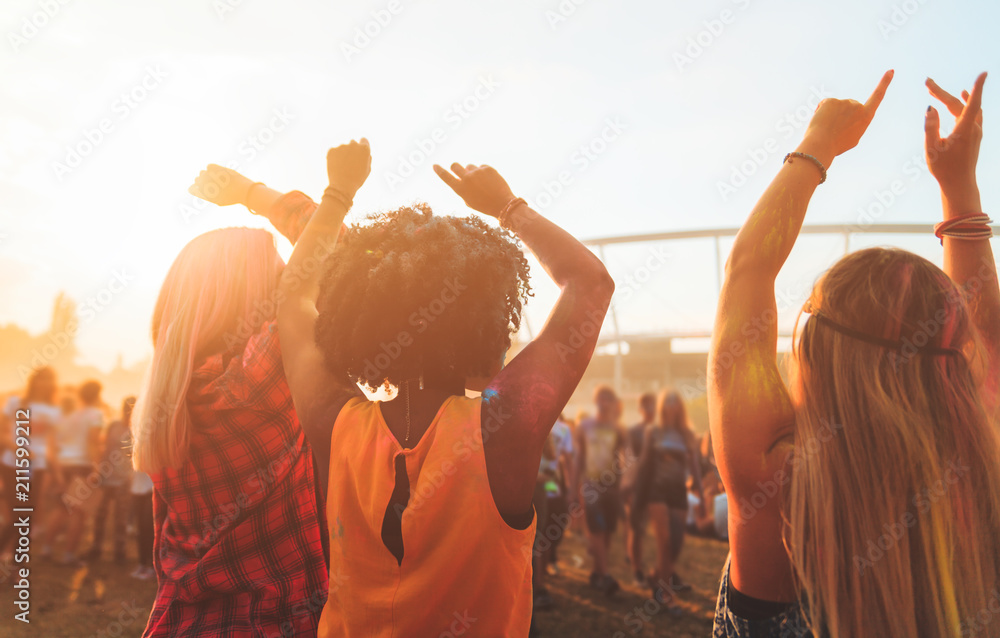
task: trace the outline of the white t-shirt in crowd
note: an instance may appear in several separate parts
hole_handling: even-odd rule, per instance
[[[134,495],[142,495],[152,493],[154,485],[149,475],[144,472],[138,471],[134,471],[130,491]]]
[[[85,407],[73,413],[60,421],[57,431],[57,439],[59,447],[58,456],[60,464],[67,466],[88,466],[93,464],[93,460],[88,456],[88,439],[91,432],[104,426],[104,416],[100,409],[93,407]]]
[[[29,435],[30,469],[43,470],[47,468],[47,440],[52,428],[57,428],[62,416],[60,410],[55,406],[39,402],[33,402],[27,405],[29,412]],[[4,408],[3,413],[9,423],[12,434],[16,434],[17,422],[16,413],[21,407],[21,397],[15,396],[10,398]],[[4,466],[15,467],[16,457],[14,451],[9,449],[4,451],[1,461]]]

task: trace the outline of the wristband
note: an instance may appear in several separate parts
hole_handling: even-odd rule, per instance
[[[508,202],[498,214],[497,218],[501,227],[507,230],[513,230],[511,227],[509,217],[512,212],[520,205],[527,205],[527,202],[523,198],[517,197]]]
[[[819,184],[825,183],[827,176],[827,169],[817,158],[811,155],[799,152],[789,152],[784,158],[783,163],[788,162],[790,158],[800,158],[812,161],[818,168],[821,174],[821,178]]]
[[[244,205],[252,214],[257,215],[258,213],[251,208],[250,203],[250,196],[253,189],[257,186],[266,186],[261,182],[254,182],[249,186],[244,199]]]
[[[993,235],[992,228],[988,225],[993,222],[988,215],[982,212],[965,214],[936,224],[934,228],[935,235],[943,242],[943,238],[947,236],[956,239],[974,240],[979,239],[990,239]]]
[[[331,198],[342,204],[346,210],[350,210],[353,205],[353,199],[338,189],[332,186],[329,186],[324,190],[323,199]]]

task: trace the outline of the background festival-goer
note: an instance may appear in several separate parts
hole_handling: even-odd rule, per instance
[[[155,548],[153,554],[159,588],[145,632],[146,637],[192,634],[220,636],[266,635],[308,635],[315,632],[319,615],[314,602],[328,587],[323,529],[312,454],[297,421],[283,372],[275,318],[278,282],[283,266],[271,233],[261,229],[229,228],[207,232],[188,243],[173,263],[160,290],[152,318],[153,357],[147,382],[136,406],[132,422],[135,468],[149,474],[154,483]],[[243,203],[267,217],[292,243],[313,209],[302,194],[281,195],[230,170],[212,165],[198,177],[190,192],[221,205]]]
[[[549,475],[555,475],[555,481],[548,481],[546,491],[549,516],[549,528],[552,532],[548,551],[546,557],[546,569],[551,568],[554,573],[559,574],[558,554],[557,550],[569,524],[569,509],[570,505],[569,486],[574,485],[574,462],[573,433],[571,427],[561,414],[553,426],[549,437],[556,455],[556,462],[542,463]]]
[[[701,495],[701,479],[696,438],[690,429],[683,400],[676,391],[663,390],[658,398],[656,423],[645,429],[639,464],[639,475],[647,479],[647,507],[654,527],[658,560],[656,571],[647,579],[656,600],[665,605],[669,614],[678,615],[681,609],[673,603],[673,592],[689,590],[690,586],[683,582],[675,572],[675,563],[682,548],[688,510],[687,476],[689,471],[694,480],[695,493]]]
[[[625,451],[624,437],[619,421],[621,410],[619,399],[609,386],[599,386],[594,393],[596,417],[587,418],[578,424],[575,434],[576,438],[577,466],[576,473],[577,491],[584,507],[590,552],[593,560],[593,568],[589,578],[590,585],[610,596],[620,589],[619,583],[608,572],[608,558],[612,538],[617,526],[621,505],[618,483],[624,461],[621,457]]]
[[[134,471],[130,484],[130,493],[136,530],[136,543],[139,566],[129,575],[139,580],[147,580],[157,577],[153,564],[154,530],[153,505],[153,482],[147,473],[139,471]]]
[[[561,416],[553,426],[543,450],[533,502],[535,508],[537,520],[532,563],[533,611],[544,611],[553,607],[553,601],[545,586],[545,576],[550,565],[558,573],[556,550],[569,522],[566,480],[573,458],[572,432]]]
[[[103,552],[104,533],[108,523],[109,511],[115,512],[110,522],[112,529],[114,561],[122,565],[126,558],[126,529],[132,506],[129,490],[132,479],[131,448],[131,417],[135,402],[135,397],[128,397],[123,401],[121,418],[110,423],[103,434],[103,448],[101,457],[96,469],[97,478],[101,495],[101,501],[95,512],[91,548],[86,555],[87,560],[99,560]]]
[[[794,156],[790,156],[738,234],[728,260],[710,356],[709,413],[719,470],[734,504],[730,514],[731,553],[720,587],[714,636],[838,636],[934,637],[967,635],[978,614],[989,607],[1000,577],[1000,464],[1000,446],[994,422],[1000,376],[1000,289],[975,175],[980,140],[984,73],[963,102],[929,82],[928,87],[958,119],[950,136],[940,139],[938,111],[927,108],[925,130],[928,167],[941,186],[946,223],[937,229],[944,242],[944,271],[921,257],[899,249],[869,248],[846,255],[818,280],[803,311],[810,316],[797,332],[786,387],[776,365],[775,279],[796,240],[811,197],[834,158],[856,146],[870,124],[893,76],[887,72],[867,102],[827,99],[820,103]],[[740,357],[730,347],[741,343]]]
[[[282,287],[286,295],[278,314],[286,372],[304,430],[315,440],[314,450],[329,450],[328,512],[331,535],[331,586],[319,636],[388,634],[427,635],[470,631],[467,623],[456,629],[458,614],[477,619],[471,634],[526,635],[531,612],[530,558],[534,529],[532,501],[542,450],[550,430],[582,376],[596,345],[596,328],[568,353],[562,347],[583,321],[601,325],[614,287],[601,262],[582,244],[525,205],[493,168],[470,165],[434,170],[473,209],[500,220],[501,230],[476,217],[438,217],[422,204],[379,215],[368,225],[353,226],[337,245],[321,274],[306,264],[333,241],[372,163],[366,140],[331,149],[327,158],[329,184],[320,207],[291,256]],[[529,288],[527,263],[514,240],[514,234],[533,252],[562,291],[543,331],[506,366],[502,367]],[[371,388],[391,384],[400,390],[390,402],[371,402],[358,395],[357,380]],[[349,586],[332,587],[335,572]],[[483,391],[480,398],[466,398],[466,389]]]
[[[49,485],[50,465],[55,448],[56,426],[63,417],[55,404],[58,385],[55,371],[49,367],[42,367],[33,371],[28,378],[27,386],[23,394],[12,396],[4,406],[0,420],[0,464],[4,496],[5,516],[9,516],[15,508],[30,507],[35,509],[34,526],[39,531],[45,522],[44,509],[39,506]],[[17,532],[9,518],[0,534],[0,562],[9,563],[13,560],[13,543]],[[26,462],[30,471],[27,475],[21,472],[22,480],[18,481],[18,467],[24,467]],[[18,501],[18,492],[25,494],[27,501]],[[18,421],[28,423],[25,427],[18,428]],[[17,452],[19,448],[26,449],[24,453]]]
[[[645,587],[646,575],[642,553],[648,518],[647,504],[649,483],[647,476],[639,476],[639,469],[636,465],[635,474],[630,489],[621,491],[624,502],[626,524],[626,553],[634,574],[635,583]],[[656,396],[652,393],[645,393],[640,396],[638,403],[640,422],[627,429],[627,440],[631,463],[637,463],[641,455],[647,427],[654,424],[656,416]]]
[[[67,566],[79,566],[77,550],[89,518],[89,505],[96,496],[94,487],[87,481],[99,459],[101,436],[105,422],[101,396],[102,386],[97,380],[91,380],[83,382],[77,391],[78,407],[74,412],[58,421],[56,428],[56,465],[54,474],[59,495],[59,505],[54,505],[41,551],[42,558],[49,557],[58,536],[62,533],[63,549],[57,563]]]

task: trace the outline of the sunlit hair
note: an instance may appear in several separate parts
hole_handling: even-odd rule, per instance
[[[841,259],[815,286],[807,307],[843,327],[877,338],[910,345],[897,350],[849,336],[813,316],[805,322],[789,361],[796,408],[795,451],[790,459],[792,476],[785,503],[785,542],[813,633],[828,636],[941,637],[965,635],[974,617],[991,603],[1000,575],[1000,442],[986,412],[975,372],[982,360],[979,341],[961,292],[945,273],[925,259],[902,250],[875,248],[856,252]],[[958,350],[948,355],[916,351],[917,347]]]
[[[666,389],[660,392],[657,401],[657,424],[666,429],[676,429],[682,436],[689,449],[694,452],[698,443],[690,425],[684,400],[676,390]]]
[[[34,402],[43,403],[49,405],[55,405],[57,389],[58,388],[56,374],[53,368],[46,366],[35,369],[28,378],[26,389],[21,401],[26,406]]]
[[[122,420],[126,427],[130,427],[133,413],[136,402],[136,398],[133,396],[129,396],[124,399],[122,405]]]
[[[156,303],[152,320],[153,358],[144,387],[137,401],[132,427],[134,442],[134,466],[139,470],[152,474],[166,467],[179,467],[185,460],[190,439],[191,424],[186,404],[186,395],[195,367],[208,355],[240,349],[264,322],[274,318],[278,278],[282,264],[271,234],[261,229],[227,228],[208,232],[195,238],[184,247],[169,270]]]

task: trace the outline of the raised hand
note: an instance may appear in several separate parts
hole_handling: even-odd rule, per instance
[[[365,182],[371,171],[371,150],[367,139],[362,137],[359,141],[353,140],[349,143],[330,148],[327,155],[327,168],[330,187],[351,199]]]
[[[254,183],[248,178],[234,170],[210,163],[199,175],[187,191],[191,194],[216,205],[223,206],[238,204],[246,204],[250,188]]]
[[[491,166],[461,165],[455,162],[451,167],[451,172],[438,165],[434,165],[434,170],[441,179],[461,197],[468,207],[485,214],[495,217],[499,215],[507,204],[515,197],[510,187],[500,174]]]
[[[976,186],[976,168],[983,132],[982,93],[987,74],[983,72],[976,80],[971,93],[963,91],[961,100],[938,86],[932,79],[928,78],[926,84],[931,95],[940,100],[956,119],[956,124],[951,134],[945,138],[940,138],[940,115],[934,107],[928,107],[925,123],[925,149],[928,167],[941,186],[943,190]]]
[[[816,154],[826,164],[835,157],[855,147],[868,128],[879,106],[894,75],[894,71],[890,70],[884,74],[875,90],[864,104],[855,100],[825,99],[818,105],[805,134],[804,142],[816,150]]]

